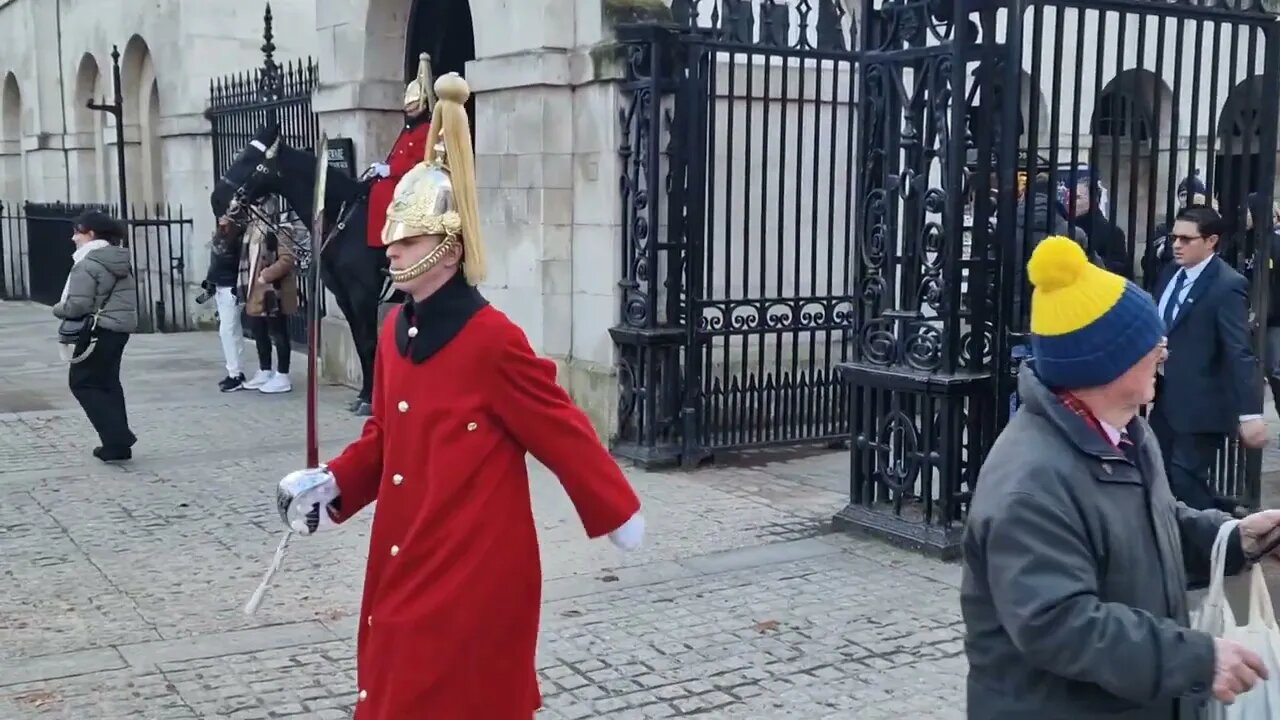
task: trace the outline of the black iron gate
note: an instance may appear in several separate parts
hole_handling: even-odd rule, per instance
[[[124,246],[129,247],[136,286],[139,332],[174,332],[192,329],[186,291],[187,284],[185,250],[194,221],[182,214],[181,208],[134,206],[125,221],[127,232]],[[119,217],[118,208],[112,205],[25,202],[19,212],[0,207],[0,249],[17,272],[9,272],[5,287],[21,288],[24,292],[6,292],[5,298],[26,299],[48,305],[58,303],[72,264],[74,219],[85,210],[95,209]],[[25,257],[25,272],[19,263]]]
[[[624,28],[621,320],[611,331],[617,346],[620,395],[615,452],[643,463],[694,462],[717,450],[849,438],[852,456],[851,501],[837,521],[947,553],[954,552],[970,491],[987,450],[1013,410],[1016,367],[1026,353],[1025,225],[1038,192],[1067,224],[1093,206],[1125,233],[1107,264],[1150,286],[1142,257],[1175,209],[1179,181],[1202,182],[1241,228],[1245,194],[1274,195],[1280,50],[1276,16],[1256,0],[1022,0],[1012,3],[989,0],[862,0],[857,31],[835,1],[682,0],[665,22]],[[1258,503],[1260,454],[1241,451],[1233,440],[1224,448],[1214,482],[1247,505]],[[1265,267],[1253,262],[1248,232],[1224,238],[1223,256],[1252,270],[1256,321],[1265,326]]]
[[[957,552],[962,517],[985,453],[1011,413],[1017,363],[1025,354],[1025,232],[1038,194],[1069,224],[1093,206],[1125,233],[1125,242],[1106,249],[1092,236],[1093,248],[1111,266],[1150,286],[1140,258],[1176,209],[1179,180],[1200,171],[1209,195],[1223,195],[1223,214],[1244,220],[1238,199],[1246,189],[1272,197],[1276,163],[1277,86],[1280,82],[1280,38],[1275,17],[1253,0],[1190,3],[1141,0],[954,4],[904,1],[868,2],[862,38],[858,250],[854,257],[859,299],[854,360],[841,368],[854,392],[852,501],[836,520],[951,556]],[[1259,499],[1260,452],[1242,453],[1233,437],[1223,449],[1215,481],[1221,491],[1255,507]],[[1225,130],[1221,119],[1234,91],[1240,104],[1251,105],[1255,121],[1242,131]],[[1241,232],[1225,240],[1224,256],[1243,262],[1251,250]],[[1265,271],[1260,267],[1253,280],[1255,313],[1265,326]]]
[[[842,440],[848,433],[848,392],[831,373],[835,362],[850,358],[851,267],[854,150],[852,21],[834,0],[796,3],[698,2],[673,2],[671,24],[634,26],[623,29],[628,75],[623,86],[629,98],[622,120],[624,244],[621,323],[611,331],[619,350],[620,411],[613,451],[646,464],[680,462],[692,466],[717,451]]]
[[[258,128],[270,122],[277,123],[282,141],[297,148],[313,153],[319,138],[319,120],[312,110],[311,96],[318,81],[318,67],[313,58],[281,65],[275,62],[271,10],[268,4],[264,16],[263,66],[211,81],[209,100],[205,115],[211,121],[214,180],[222,176],[243,148],[249,144]],[[298,282],[299,310],[289,320],[290,337],[295,346],[305,348],[307,343],[307,308],[312,301],[306,283]],[[326,313],[324,294],[320,293],[321,317]],[[281,212],[291,213],[287,202],[281,197]],[[310,219],[304,218],[301,225],[309,227]]]

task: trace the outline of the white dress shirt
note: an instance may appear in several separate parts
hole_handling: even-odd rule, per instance
[[[1161,318],[1165,317],[1165,309],[1171,298],[1174,288],[1177,284],[1178,274],[1185,274],[1186,278],[1182,285],[1172,318],[1176,319],[1181,311],[1190,291],[1203,271],[1216,255],[1211,254],[1196,265],[1189,268],[1181,268],[1173,276],[1164,290],[1159,300],[1158,307]]]
[[[1179,273],[1184,273],[1186,277],[1180,290],[1172,317],[1175,321],[1180,312],[1184,309],[1184,305],[1191,289],[1209,263],[1214,259],[1215,255],[1211,254],[1193,267],[1179,269],[1170,280],[1159,299],[1158,308],[1161,318],[1165,316],[1165,310],[1171,298]],[[1243,423],[1255,419],[1260,419],[1264,416],[1260,414],[1247,414],[1240,416],[1239,421]]]

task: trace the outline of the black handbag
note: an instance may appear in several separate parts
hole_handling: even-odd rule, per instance
[[[62,344],[75,345],[87,338],[91,338],[96,330],[99,312],[79,318],[62,320],[58,329],[59,342]]]

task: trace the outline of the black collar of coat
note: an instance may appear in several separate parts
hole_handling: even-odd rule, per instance
[[[464,276],[459,272],[434,293],[418,303],[408,297],[396,322],[396,345],[400,354],[414,363],[422,363],[441,349],[458,334],[474,314],[486,306],[489,302],[475,288],[466,283]],[[416,332],[411,335],[410,328],[416,328]]]

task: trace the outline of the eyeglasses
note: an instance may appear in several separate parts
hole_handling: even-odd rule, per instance
[[[1176,242],[1180,241],[1184,243],[1199,239],[1203,239],[1207,236],[1199,235],[1183,235],[1171,234],[1169,236],[1170,240]]]

